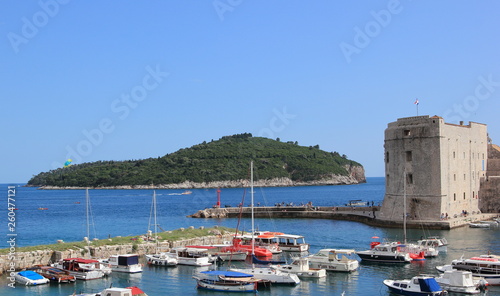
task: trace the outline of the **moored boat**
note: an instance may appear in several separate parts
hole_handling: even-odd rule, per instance
[[[290,264],[285,265],[273,266],[279,270],[284,272],[296,274],[300,278],[321,278],[326,276],[326,270],[321,268],[311,268],[310,266],[308,256],[303,258],[297,258],[293,260]]]
[[[206,249],[195,248],[177,247],[179,248],[174,248],[169,251],[168,255],[176,259],[178,264],[180,265],[203,266],[207,266],[211,265],[213,260],[211,256]]]
[[[447,294],[447,292],[441,288],[434,278],[430,276],[416,276],[410,279],[396,280],[387,279],[382,282],[389,288],[389,290],[393,293],[401,295],[414,296],[438,296]]]
[[[248,251],[222,251],[229,245],[223,244],[217,245],[197,245],[185,246],[188,248],[193,248],[206,249],[209,254],[211,255],[212,259],[216,260],[227,261],[245,261],[248,255]]]
[[[41,285],[49,283],[49,279],[46,278],[36,272],[32,270],[26,270],[18,272],[14,275],[14,277],[15,281],[23,285],[30,286]]]
[[[435,268],[439,271],[443,272],[454,269],[464,271],[470,271],[474,277],[482,277],[487,281],[489,285],[500,285],[500,256],[494,255],[481,255],[476,257],[472,257],[468,259],[463,258],[452,260],[451,264],[442,266],[438,266]]]
[[[259,284],[262,280],[255,279],[251,274],[244,273],[231,271],[221,271],[216,270],[212,271],[207,271],[199,272],[192,277],[197,280],[197,289],[203,289],[221,292],[257,292]]]
[[[76,258],[66,258],[52,265],[55,267],[68,271],[70,275],[76,276],[76,279],[83,280],[89,280],[101,278],[108,274],[108,271],[111,272],[111,270],[108,266],[104,266],[102,263],[97,260],[90,259]]]
[[[279,270],[273,266],[263,267],[255,267],[253,266],[249,268],[231,268],[230,271],[234,271],[239,272],[250,274],[257,279],[266,280],[273,284],[296,285],[300,283],[300,280],[296,274],[287,273]]]
[[[99,261],[110,266],[112,271],[118,272],[133,273],[137,273],[142,272],[142,264],[139,263],[139,256],[136,254],[125,254],[123,255],[113,255],[106,259]]]
[[[50,266],[40,266],[42,265],[31,268],[31,269],[46,278],[55,283],[72,283],[76,280],[75,276],[69,274],[69,272],[62,269]]]
[[[372,248],[370,250],[362,251],[357,251],[356,253],[362,260],[366,261],[377,262],[400,263],[408,263],[412,260],[409,253],[400,251],[399,244],[393,242],[393,243],[380,244],[372,245]]]
[[[467,294],[477,294],[482,292],[486,290],[488,285],[487,281],[483,278],[473,277],[471,272],[467,271],[462,271],[453,269],[445,271],[440,277],[435,278],[439,285],[444,289],[450,292],[464,293]]]
[[[309,246],[309,244],[305,242],[305,237],[301,235],[285,234],[279,234],[281,235],[277,235],[278,239],[278,245],[283,251],[300,252],[305,252],[309,251],[310,244]]]
[[[352,258],[346,257],[356,254],[355,250],[349,249],[321,249],[318,253],[308,256],[309,263],[312,268],[317,268],[326,269],[327,271],[350,272],[357,270],[359,266],[358,260]]]
[[[99,293],[91,293],[75,294],[75,293],[68,296],[148,296],[145,292],[140,289],[140,288],[133,286],[134,287],[120,288],[113,288],[113,287],[105,289]]]
[[[148,264],[160,266],[176,266],[178,263],[178,259],[170,255],[166,252],[161,252],[159,253],[153,254],[149,254],[145,255]]]

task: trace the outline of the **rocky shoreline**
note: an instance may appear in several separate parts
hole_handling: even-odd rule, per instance
[[[111,186],[95,187],[61,186],[42,186],[37,189],[46,190],[79,190],[87,188],[92,189],[185,189],[183,190],[192,189],[228,188],[235,188],[250,187],[250,180],[242,179],[243,180],[228,181],[201,182],[201,183],[186,181],[182,183],[174,184],[142,185],[129,185]],[[362,172],[361,176],[357,174],[352,174],[348,176],[332,175],[323,179],[305,182],[298,182],[294,181],[289,178],[277,178],[266,180],[262,180],[254,181],[254,187],[283,187],[306,186],[340,185],[349,185],[363,183],[367,182]]]

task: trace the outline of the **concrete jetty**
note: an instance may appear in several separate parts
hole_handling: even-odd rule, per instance
[[[358,222],[373,226],[399,228],[403,226],[403,220],[398,221],[379,219],[380,206],[367,207],[332,207],[328,206],[312,207],[296,206],[292,207],[288,206],[275,206],[273,207],[254,207],[254,218],[281,218],[294,219],[298,218],[342,220],[349,221]],[[440,229],[447,230],[459,227],[468,226],[469,223],[486,220],[491,220],[499,216],[500,214],[484,213],[476,213],[463,216],[451,217],[441,220],[407,220],[407,228],[411,228],[416,229],[424,227],[428,229]],[[194,218],[236,218],[240,216],[247,218],[251,218],[251,207],[230,207],[228,208],[207,208],[187,217]]]

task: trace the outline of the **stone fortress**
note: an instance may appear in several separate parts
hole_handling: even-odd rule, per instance
[[[437,221],[477,214],[481,212],[500,213],[500,147],[491,143],[485,124],[471,122],[467,125],[445,123],[443,118],[436,116],[417,116],[398,119],[396,122],[389,123],[385,131],[384,152],[386,179],[386,191],[379,218],[383,220],[401,221],[405,212],[408,220]]]

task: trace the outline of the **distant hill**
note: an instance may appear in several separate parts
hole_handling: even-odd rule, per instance
[[[295,142],[285,142],[259,137],[254,137],[248,133],[222,137],[218,140],[199,144],[161,157],[139,160],[117,161],[102,161],[72,165],[72,166],[40,173],[29,180],[28,186],[85,187],[132,187],[143,186],[167,188],[223,187],[238,187],[249,178],[249,164],[252,159],[255,165],[254,177],[257,186],[277,186],[327,184],[346,184],[366,182],[362,165],[336,152],[328,152],[320,150],[318,145],[309,147],[300,146]]]

